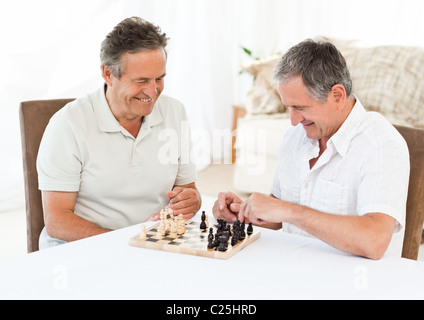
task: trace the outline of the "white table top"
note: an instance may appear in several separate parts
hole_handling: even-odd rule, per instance
[[[15,259],[2,262],[0,266],[0,299],[197,299],[386,299],[424,299],[424,262],[386,256],[382,260],[375,261],[343,253],[318,240],[265,229],[261,229],[260,238],[227,260],[222,260],[134,247],[128,245],[128,239],[139,232],[140,224],[101,235],[19,257]]]

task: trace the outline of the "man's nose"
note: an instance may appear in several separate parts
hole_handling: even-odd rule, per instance
[[[300,113],[299,111],[294,108],[289,108],[290,112],[290,117],[292,126],[296,126],[298,124],[302,121],[304,120],[304,118]]]
[[[156,96],[158,91],[158,87],[156,81],[151,81],[144,87],[143,92],[143,93],[147,95],[151,98],[157,97]]]

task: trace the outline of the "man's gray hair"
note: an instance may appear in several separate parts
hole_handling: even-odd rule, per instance
[[[154,50],[162,48],[165,50],[169,38],[167,38],[165,33],[162,33],[160,28],[145,20],[138,17],[132,17],[123,20],[106,36],[101,45],[100,55],[101,65],[106,65],[115,77],[120,78],[124,70],[124,67],[121,61],[121,58],[124,53],[136,53],[145,50]]]
[[[301,76],[306,87],[310,97],[322,103],[327,100],[328,94],[334,85],[339,84],[343,85],[346,91],[348,98],[352,93],[352,80],[345,59],[335,46],[329,42],[318,42],[308,39],[289,49],[282,57],[279,61],[274,70],[274,79],[282,83],[286,82],[294,77]]]

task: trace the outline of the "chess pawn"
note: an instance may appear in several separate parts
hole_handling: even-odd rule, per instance
[[[164,222],[160,222],[159,227],[158,225],[158,230],[161,230],[162,233],[162,230],[164,234],[165,232],[165,223]]]
[[[162,221],[159,225],[158,230],[163,238],[163,235],[164,237],[166,233],[165,230],[165,223],[162,223]]]
[[[170,237],[175,238],[178,236],[177,231],[176,223],[173,220],[171,223]]]
[[[146,240],[146,229],[145,229],[146,227],[143,223],[141,226],[141,231],[139,237],[140,240]]]
[[[205,231],[207,229],[206,222],[205,223],[206,218],[205,211],[202,211],[201,220],[200,226],[199,226],[202,231]]]
[[[208,240],[213,240],[214,238],[213,232],[213,228],[210,228],[210,230],[208,236]]]
[[[169,219],[166,219],[165,222],[165,233],[169,233],[171,228],[171,224]]]
[[[240,238],[241,240],[245,239],[246,234],[245,231],[245,222],[243,221],[242,225],[241,223],[240,234]]]
[[[182,223],[180,219],[178,219],[177,226],[177,233],[178,235],[182,235],[184,232],[184,228]]]
[[[252,223],[249,223],[248,227],[247,228],[247,234],[250,236],[253,232],[253,228]]]
[[[220,230],[221,230],[222,226],[222,222],[223,220],[219,218],[218,220],[217,218],[217,223],[216,228],[217,226],[217,231]]]
[[[215,237],[213,241],[213,245],[214,247],[218,247],[220,243],[220,236],[217,234],[215,234]]]
[[[231,226],[229,225],[227,225],[227,231],[229,235],[230,238],[232,235]]]
[[[219,245],[217,249],[219,251],[226,251],[227,249],[226,237],[225,236],[221,236],[219,240]]]
[[[209,226],[208,214],[205,214],[205,219],[206,229],[210,227]]]
[[[240,230],[236,229],[234,230],[233,228],[233,233],[232,240],[236,241],[234,242],[237,243],[240,239]]]
[[[234,233],[231,239],[231,246],[235,246],[236,245],[238,241],[235,233]]]
[[[177,227],[177,235],[182,235],[184,233],[182,228],[179,224]]]
[[[208,239],[208,243],[207,248],[209,249],[213,249],[214,248],[213,239]]]
[[[181,234],[185,234],[186,232],[185,221],[182,217],[182,216],[181,214],[178,222],[178,225],[181,230]]]
[[[163,213],[161,213],[160,216],[160,225],[166,226],[165,225],[165,218]]]

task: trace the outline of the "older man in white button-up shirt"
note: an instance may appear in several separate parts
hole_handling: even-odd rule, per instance
[[[277,229],[282,227],[283,231],[316,237],[343,251],[375,259],[381,258],[385,252],[400,256],[402,247],[409,176],[409,154],[406,143],[394,127],[380,113],[366,112],[359,99],[352,94],[352,83],[344,58],[332,44],[307,40],[290,49],[279,62],[274,72],[282,101],[289,109],[293,127],[284,136],[279,152],[279,159],[270,196],[254,193],[243,203],[236,195],[221,192],[214,206],[214,216],[232,220],[236,218],[247,219],[257,224]]]

